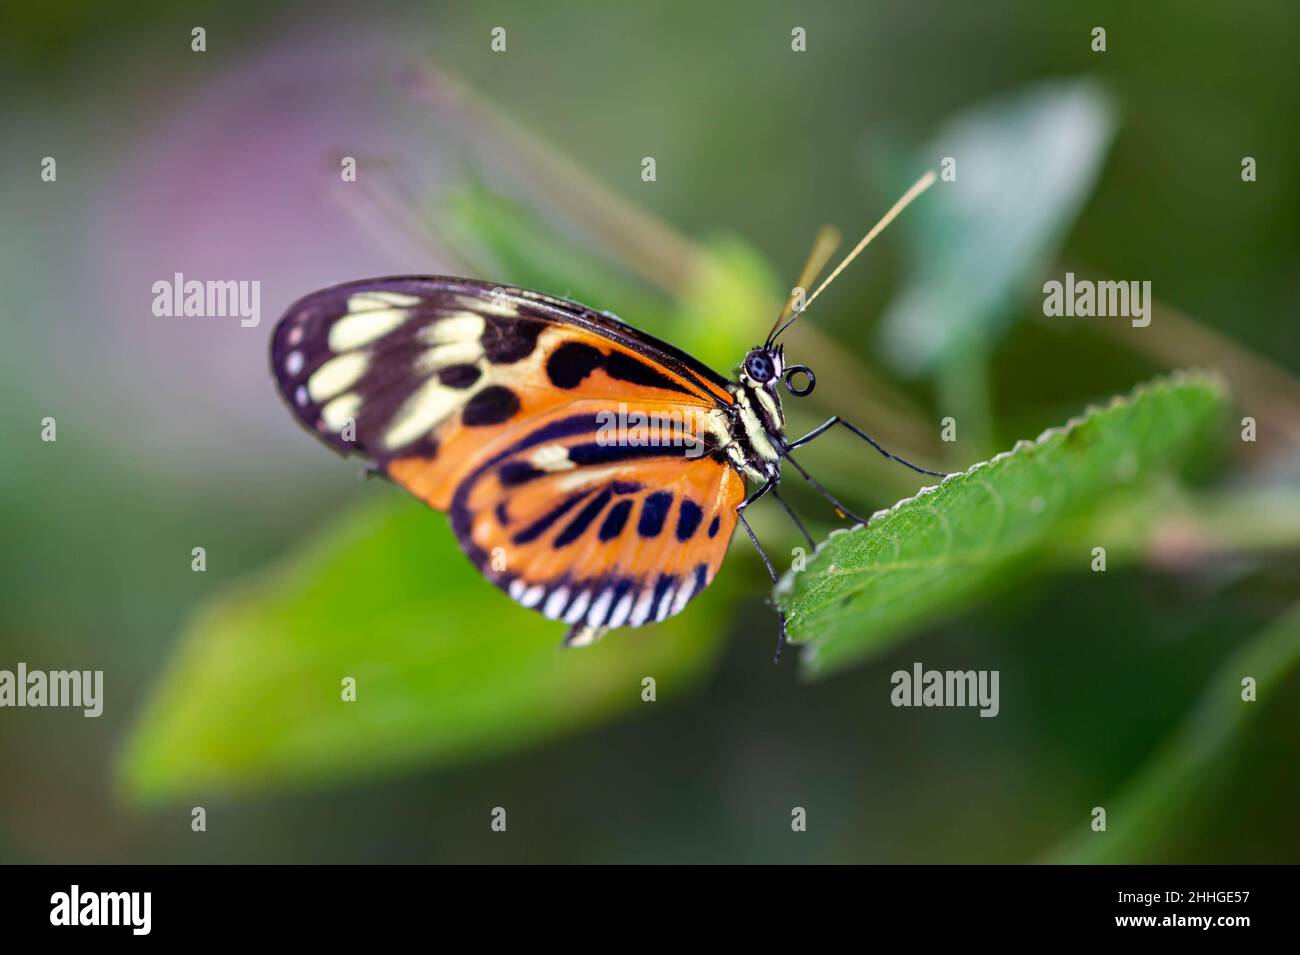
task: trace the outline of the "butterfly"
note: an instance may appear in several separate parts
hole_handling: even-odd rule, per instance
[[[484,576],[520,604],[568,625],[565,646],[590,645],[610,630],[662,621],[680,612],[711,583],[720,568],[737,524],[743,526],[774,582],[779,576],[743,512],[767,493],[777,498],[811,545],[812,538],[776,490],[787,461],[845,516],[858,519],[796,463],[790,453],[839,424],[887,456],[925,474],[939,475],[892,455],[860,429],[837,416],[797,440],[787,439],[779,383],[795,398],[812,393],[816,380],[811,368],[787,363],[778,337],[904,205],[933,181],[932,173],[912,187],[808,299],[788,303],[762,344],[748,350],[733,379],[724,377],[680,350],[603,311],[531,290],[471,279],[440,276],[403,276],[354,281],[309,294],[289,307],[271,335],[271,367],[280,392],[297,420],[336,452],[366,456],[375,470],[447,516],[463,551]],[[824,232],[800,283],[815,279],[838,241]],[[782,614],[777,657],[786,637]]]

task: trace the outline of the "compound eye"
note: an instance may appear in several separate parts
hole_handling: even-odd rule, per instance
[[[773,380],[776,376],[775,366],[771,358],[763,352],[753,352],[746,358],[745,367],[747,375],[756,382],[765,384]]]

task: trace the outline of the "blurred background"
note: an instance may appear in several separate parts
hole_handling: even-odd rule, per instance
[[[1300,129],[1293,120],[1300,7],[1287,3],[1144,5],[663,3],[649,10],[585,4],[167,4],[92,3],[14,6],[0,35],[0,284],[3,464],[0,468],[0,669],[103,669],[106,707],[98,720],[74,710],[0,709],[0,862],[1022,862],[1026,861],[1277,862],[1300,860],[1297,635],[1300,443]],[[793,651],[775,668],[768,579],[743,539],[708,596],[665,627],[619,634],[583,654],[558,652],[559,629],[502,598],[461,558],[443,518],[320,448],[281,407],[265,359],[273,321],[300,294],[346,279],[407,272],[469,274],[573,296],[674,341],[727,372],[766,330],[823,223],[855,242],[915,177],[955,155],[959,178],[933,188],[847,272],[785,340],[789,353],[818,370],[818,393],[793,413],[792,432],[838,411],[926,465],[961,469],[1174,367],[1216,369],[1232,394],[1220,441],[1198,448],[1184,477],[1092,517],[1140,514],[1143,530],[1099,582],[1085,563],[1032,562],[834,675],[811,679]],[[830,437],[803,462],[860,512],[888,506],[923,483],[857,443]],[[1001,714],[892,708],[889,675],[912,666],[1001,670]],[[1043,318],[1041,283],[1065,273],[1153,283],[1154,321]],[[185,278],[260,281],[262,320],[154,317],[152,284]],[[1201,719],[1242,653],[1268,662],[1272,679],[1244,717]],[[822,501],[791,482],[790,497],[820,538],[836,524]],[[759,532],[780,556],[800,543],[779,516],[759,507]],[[1119,819],[1103,837],[1088,831],[1095,805]],[[489,830],[493,807],[508,810],[508,832]],[[791,832],[791,808],[807,809],[807,832]],[[1257,440],[1240,440],[1242,417],[1257,419]],[[339,699],[346,676],[357,679],[357,702]],[[959,440],[939,440],[949,415]]]

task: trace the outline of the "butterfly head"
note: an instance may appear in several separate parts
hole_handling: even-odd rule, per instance
[[[743,383],[775,392],[777,380],[784,378],[786,389],[792,396],[801,397],[810,394],[815,386],[815,375],[806,365],[785,365],[783,345],[766,344],[754,348],[746,356],[740,368],[740,377]],[[802,373],[806,380],[801,387],[795,385],[794,378]]]

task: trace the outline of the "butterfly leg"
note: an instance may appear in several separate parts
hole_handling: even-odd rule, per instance
[[[806,540],[810,548],[815,547],[815,543],[813,538],[796,513],[791,507],[780,495],[776,487],[774,485],[770,493],[776,498],[792,521]]]
[[[780,580],[765,550],[745,518],[743,511],[771,489],[780,501],[779,495],[775,491],[776,480],[772,479],[765,483],[737,506],[737,516],[762,560],[774,584]],[[786,641],[786,618],[784,612],[777,608],[780,624],[777,648],[775,654],[774,663],[779,663]]]
[[[793,457],[786,453],[783,458],[790,463],[819,494],[835,507],[839,514],[861,524],[865,524],[866,520],[853,512],[840,502],[805,470]]]
[[[932,476],[945,477],[947,473],[922,468],[886,450],[868,434],[849,422],[836,415],[801,438],[787,445],[787,450],[792,450],[808,443],[837,424],[842,425],[867,442],[885,457],[920,473]]]

